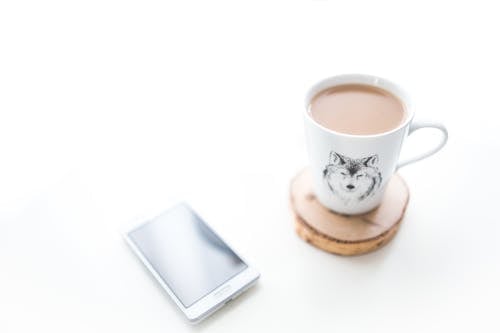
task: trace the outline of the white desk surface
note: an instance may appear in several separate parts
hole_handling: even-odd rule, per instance
[[[0,4],[0,332],[258,332],[267,331],[388,332],[499,331],[500,223],[498,216],[500,144],[498,80],[500,74],[498,40],[500,27],[495,8],[479,1],[466,6],[454,3],[452,7],[432,1],[412,3],[321,1],[296,4],[192,2],[173,3],[108,1],[24,3],[20,1]],[[334,256],[311,247],[294,234],[288,207],[288,181],[307,162],[301,117],[303,97],[308,86],[324,76],[347,72],[374,73],[402,84],[415,97],[418,117],[444,121],[450,132],[449,144],[439,154],[401,170],[411,189],[411,201],[401,230],[392,242],[376,253],[350,258]],[[120,238],[119,229],[133,217],[162,208],[171,197],[186,198],[231,243],[259,268],[262,275],[259,285],[198,326],[190,326]],[[404,155],[432,144],[432,134],[423,132],[408,140]]]

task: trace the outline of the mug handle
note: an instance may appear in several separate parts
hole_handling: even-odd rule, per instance
[[[434,154],[440,150],[446,143],[448,139],[448,132],[446,128],[443,124],[434,122],[413,122],[410,126],[408,136],[415,132],[416,130],[424,128],[433,128],[437,129],[441,131],[442,135],[440,142],[433,148],[428,151],[402,161],[397,164],[396,170],[402,167],[407,165],[418,161],[428,157]]]

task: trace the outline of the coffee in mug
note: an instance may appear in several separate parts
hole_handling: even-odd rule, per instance
[[[329,129],[341,133],[359,135],[366,135],[383,133],[395,128],[402,124],[405,120],[407,116],[403,102],[398,98],[389,92],[380,88],[372,86],[360,84],[348,84],[331,87],[320,92],[312,99],[310,105],[310,112],[313,119],[318,123]]]

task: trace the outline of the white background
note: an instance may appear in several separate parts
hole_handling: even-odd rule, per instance
[[[388,332],[499,331],[500,257],[498,206],[500,148],[498,114],[499,61],[498,34],[500,23],[494,2],[384,1],[249,2],[179,1],[17,1],[0,2],[0,332],[256,332],[269,331]],[[392,243],[374,253],[349,259],[327,254],[301,241],[294,233],[287,200],[289,179],[307,163],[301,115],[306,88],[322,77],[351,71],[383,76],[401,84],[414,97],[418,117],[443,121],[451,133],[447,147],[437,155],[401,170],[411,189],[411,200],[402,228]],[[228,240],[262,272],[260,284],[200,325],[191,327],[122,241],[118,230],[128,221],[148,211],[162,209],[172,197],[186,198]],[[433,133],[421,131],[408,141],[406,156],[433,144]]]

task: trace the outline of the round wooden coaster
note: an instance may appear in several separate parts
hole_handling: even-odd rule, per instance
[[[294,215],[296,232],[304,240],[319,248],[332,253],[343,255],[356,255],[372,251],[381,247],[391,240],[396,233],[403,218],[409,199],[409,190],[403,179],[397,173],[392,177],[387,186],[381,206],[365,214],[348,216],[333,212],[319,203],[312,190],[312,178],[308,169],[304,169],[291,181],[290,194],[291,205]]]

